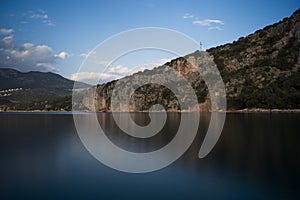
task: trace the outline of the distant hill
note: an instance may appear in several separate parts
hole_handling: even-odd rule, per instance
[[[153,76],[152,79],[164,79],[164,71],[170,67],[181,73],[190,83],[196,92],[200,106],[202,110],[208,110],[210,106],[210,101],[205,83],[198,73],[194,71],[187,60],[191,58],[197,61],[199,67],[212,59],[214,60],[221,74],[224,81],[227,97],[227,105],[229,110],[249,108],[284,109],[300,109],[300,10],[298,9],[292,16],[272,25],[266,27],[246,37],[239,38],[238,41],[213,48],[206,51],[210,54],[198,51],[184,57],[175,59],[170,62],[163,65],[152,70],[147,70],[122,79],[123,85],[128,84],[132,84],[132,81],[142,78],[147,78],[153,74],[159,74],[159,76]],[[135,101],[131,101],[130,108],[135,111],[147,110],[153,103],[160,103],[168,110],[179,110],[180,107],[173,93],[166,88],[161,86],[148,84],[137,89],[135,93],[132,97]],[[91,110],[104,111],[111,111],[111,97],[113,88],[115,87],[116,80],[105,84],[98,85],[96,95],[97,102],[96,107],[87,99],[83,99],[84,108]],[[129,91],[124,91],[120,98],[128,94]]]
[[[48,72],[39,72],[35,71],[27,72],[21,72],[14,69],[0,68],[0,104],[4,105],[15,104],[20,104],[37,101],[60,98],[71,95],[74,83],[74,81],[65,78],[60,75],[54,73]],[[87,84],[82,83],[77,86],[82,87],[87,87]]]
[[[40,88],[49,89],[53,88],[69,89],[73,87],[74,81],[65,78],[60,75],[50,72],[41,72],[35,71],[25,72],[21,72],[14,69],[4,68],[0,68],[0,90],[2,90],[14,88],[19,88],[21,87],[25,89],[33,89]]]

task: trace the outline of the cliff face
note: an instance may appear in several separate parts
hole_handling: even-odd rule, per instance
[[[141,79],[165,79],[166,71],[171,68],[174,69],[184,76],[191,85],[196,93],[198,102],[202,110],[209,110],[210,102],[207,88],[204,81],[198,72],[191,64],[188,60],[194,60],[197,66],[201,70],[205,64],[211,65],[213,60],[218,68],[222,76],[226,89],[228,109],[238,109],[255,107],[258,108],[300,108],[300,10],[297,10],[290,18],[286,18],[275,24],[267,27],[239,40],[232,43],[212,48],[207,51],[209,54],[197,51],[182,58],[178,58],[152,70],[146,70],[122,79],[124,85],[134,85],[134,81]],[[133,111],[141,111],[146,110],[154,104],[161,103],[168,111],[176,111],[180,109],[188,109],[183,105],[179,105],[178,100],[172,92],[167,88],[163,86],[155,84],[149,84],[136,88],[135,93],[131,96],[129,108]],[[84,98],[84,104],[89,110],[106,111],[111,111],[111,99],[114,87],[116,86],[117,81],[113,81],[108,83],[97,86],[95,94],[93,92],[95,102]],[[129,91],[125,89],[119,97],[130,95]],[[185,101],[189,101],[187,96],[181,96]],[[204,74],[209,73],[209,68],[205,68]],[[180,82],[178,86],[180,91]]]
[[[176,87],[177,93],[182,94],[177,97],[187,104],[191,104],[191,101],[186,93],[184,85],[185,84],[180,77],[170,76],[172,70],[174,70],[187,80],[192,87],[196,95],[198,101],[203,108],[208,106],[202,105],[209,103],[207,88],[196,67],[191,64],[188,60],[193,59],[197,56],[198,60],[204,60],[206,61],[199,64],[213,64],[213,58],[206,53],[198,51],[190,55],[175,59],[163,65],[151,70],[146,70],[118,80],[119,82],[116,87],[117,81],[113,81],[108,83],[96,86],[96,92],[91,90],[88,95],[84,95],[83,102],[84,106],[89,110],[98,111],[111,111],[111,100],[115,86],[118,92],[117,101],[118,111],[123,111],[128,109],[132,111],[141,111],[148,110],[153,104],[162,104],[167,111],[176,111],[180,109],[189,110],[193,108],[184,104],[180,105],[176,96],[169,88],[160,84],[150,83],[159,80],[163,83],[171,84],[174,87]],[[129,101],[129,108],[127,108],[127,104],[122,103],[125,98],[129,97],[131,86],[136,89]],[[140,86],[138,85],[141,80],[145,81],[147,84]],[[95,98],[90,98],[93,94]]]

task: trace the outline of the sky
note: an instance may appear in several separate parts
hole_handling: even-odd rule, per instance
[[[23,71],[48,71],[58,73],[68,78],[79,79],[78,71],[89,53],[99,44],[112,36],[131,29],[147,27],[158,27],[170,29],[180,32],[203,44],[203,50],[236,40],[240,37],[248,35],[266,26],[279,21],[285,17],[289,17],[300,5],[299,0],[277,0],[269,1],[253,0],[249,1],[235,0],[222,1],[218,0],[190,0],[182,1],[174,0],[123,0],[79,0],[75,1],[67,0],[18,0],[0,0],[0,68],[13,68]],[[106,73],[100,72],[96,74],[86,74],[81,77],[82,80],[101,75],[104,81],[126,75],[134,72],[138,69],[150,68],[162,64],[176,56],[165,52],[144,51],[120,60],[112,65]]]

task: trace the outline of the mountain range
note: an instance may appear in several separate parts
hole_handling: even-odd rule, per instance
[[[53,102],[62,102],[63,104],[64,106],[68,105],[68,109],[71,109],[71,100],[72,90],[74,85],[74,81],[65,78],[58,74],[50,72],[40,72],[36,71],[26,72],[21,72],[14,69],[0,68],[0,105],[10,107],[10,109],[32,110],[33,109],[44,109],[45,107],[49,109],[60,109],[60,106],[56,106],[56,108],[52,108]],[[77,87],[84,88],[88,87],[88,85],[84,83],[78,83]],[[68,100],[68,103],[63,103],[63,102]]]
[[[128,79],[133,84],[132,80],[148,77],[157,74],[161,74],[159,78],[164,79],[164,71],[170,68],[174,69],[184,76],[195,90],[200,107],[203,111],[210,109],[210,97],[205,82],[198,72],[193,69],[188,61],[191,59],[195,60],[199,68],[207,62],[214,61],[223,79],[227,98],[227,109],[232,110],[248,108],[287,109],[300,109],[300,8],[289,18],[285,18],[279,22],[268,26],[234,42],[209,49],[205,52],[198,51],[176,59],[150,70],[146,70],[121,79],[126,84]],[[8,96],[0,96],[0,104],[14,109],[71,110],[71,99],[70,92],[73,87],[74,82],[52,73],[33,72],[23,73],[10,69],[0,69],[0,90],[22,88],[22,90],[14,91]],[[177,97],[168,88],[155,84],[147,84],[137,89],[131,98],[130,105],[131,110],[136,111],[148,110],[152,104],[161,103],[168,111],[178,111],[183,105],[179,105]],[[111,96],[117,80],[98,85],[86,92],[79,109],[98,111],[111,111]],[[90,99],[96,99],[96,103]],[[124,91],[125,96],[128,91]]]

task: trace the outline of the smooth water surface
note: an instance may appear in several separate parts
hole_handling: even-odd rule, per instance
[[[299,130],[300,114],[294,113],[253,113],[249,114],[235,113],[228,113],[221,137],[212,151],[208,156],[202,159],[198,159],[198,152],[209,123],[209,114],[202,114],[198,134],[192,145],[182,157],[168,167],[154,172],[143,174],[132,174],[120,172],[105,166],[91,156],[82,144],[77,134],[74,124],[72,115],[67,113],[0,113],[0,120],[1,133],[0,138],[0,190],[2,199],[145,199],[295,199],[299,198],[300,160]],[[100,113],[98,117],[99,122],[112,142],[127,150],[137,152],[148,152],[160,148],[172,140],[180,122],[180,113],[170,113],[165,126],[160,133],[149,139],[136,139],[125,134],[117,128],[110,113]],[[146,113],[137,113],[132,116],[139,125],[148,124],[148,118]]]

